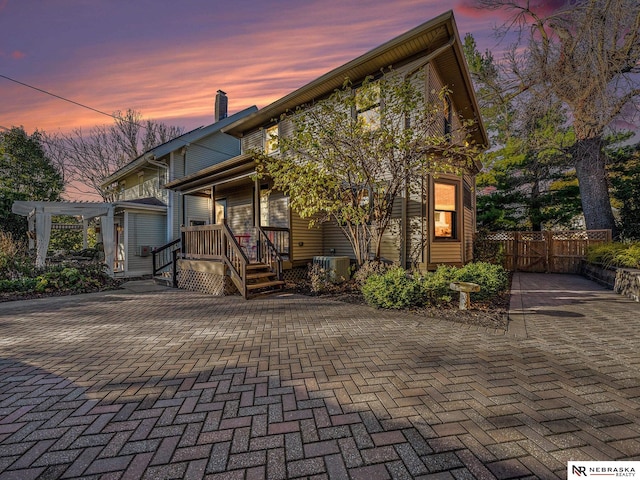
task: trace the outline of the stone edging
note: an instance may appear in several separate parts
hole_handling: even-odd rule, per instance
[[[640,269],[617,268],[614,290],[617,293],[627,296],[637,302],[640,302]]]
[[[594,264],[583,261],[581,267],[581,274],[587,278],[600,284],[618,293],[626,296],[640,303],[640,269],[620,268],[604,268],[602,265]]]

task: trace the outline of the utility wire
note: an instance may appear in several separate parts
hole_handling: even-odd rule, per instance
[[[107,116],[116,120],[123,121],[139,127],[143,129],[148,130],[146,126],[123,118],[114,114],[110,114],[100,110],[75,101],[50,92],[17,80],[0,73],[0,77],[25,87],[29,88],[58,99],[95,112],[105,116]],[[220,153],[226,155],[233,155],[229,152],[226,152],[203,145],[196,143],[191,144],[216,153]],[[0,127],[7,130],[6,127]]]
[[[74,104],[83,108],[88,109],[103,115],[111,117],[111,118],[123,120],[119,117],[80,103],[63,97],[31,85],[27,84],[4,75],[0,74],[0,77],[10,81],[26,87],[40,92],[67,102]]]

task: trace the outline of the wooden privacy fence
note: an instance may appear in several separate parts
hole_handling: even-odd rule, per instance
[[[530,232],[493,232],[476,237],[476,251],[483,253],[479,256],[490,258],[492,262],[502,264],[505,269],[512,271],[561,273],[579,273],[581,262],[586,256],[587,246],[612,241],[611,230],[590,230],[588,231],[552,231]]]

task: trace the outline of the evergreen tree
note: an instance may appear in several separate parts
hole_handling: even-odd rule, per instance
[[[18,200],[45,201],[54,201],[59,200],[64,184],[61,173],[47,156],[42,146],[42,135],[37,131],[29,136],[22,127],[14,127],[0,133],[0,229],[10,233],[16,238],[24,235],[27,229],[27,223],[26,218],[12,213],[12,204]]]

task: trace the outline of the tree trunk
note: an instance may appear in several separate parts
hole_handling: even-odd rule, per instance
[[[572,152],[578,180],[581,200],[587,230],[610,229],[614,238],[617,234],[615,222],[610,201],[606,169],[606,161],[603,149],[603,142],[601,137],[577,140]]]

